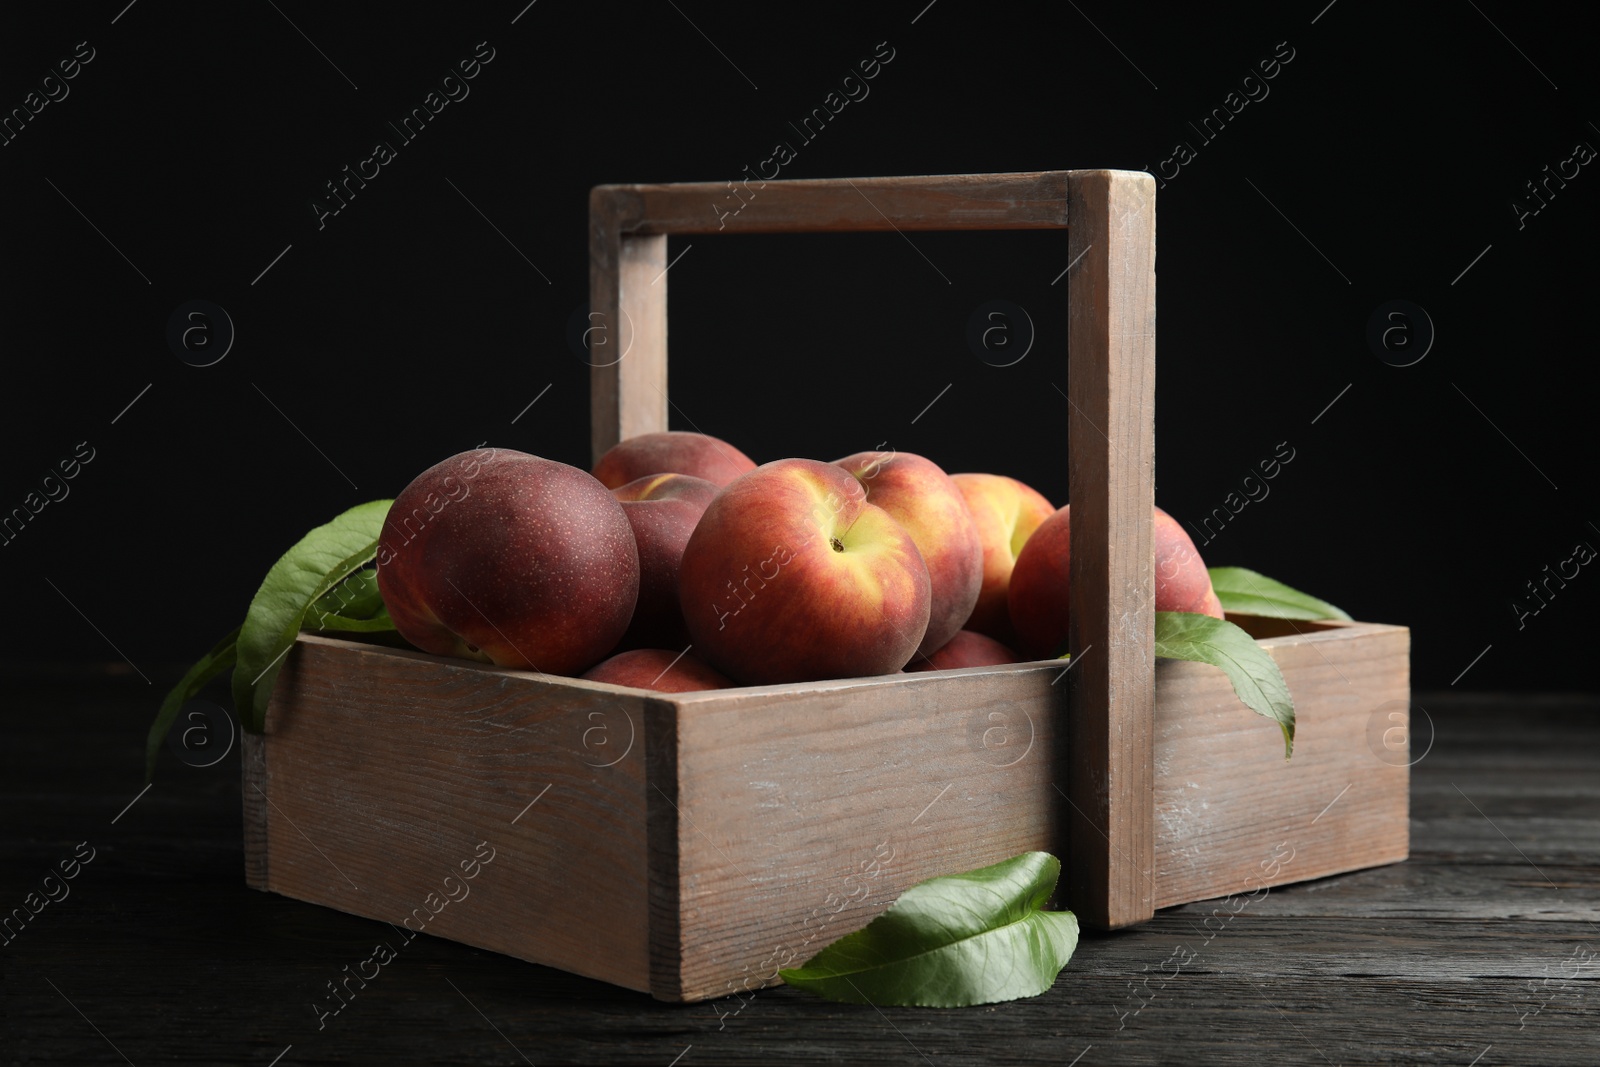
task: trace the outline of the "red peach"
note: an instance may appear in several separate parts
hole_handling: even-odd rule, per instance
[[[1009,647],[982,634],[968,630],[960,630],[951,640],[927,657],[918,656],[904,669],[908,672],[929,671],[1013,663],[1022,661],[1022,657]]]
[[[1064,652],[1070,618],[1070,508],[1064,506],[1036,529],[1016,562],[1010,585],[1009,609],[1023,654],[1042,658]],[[1154,561],[1154,610],[1200,613],[1223,617],[1204,564],[1189,537],[1178,522],[1160,508],[1154,508],[1152,537]]]
[[[620,653],[605,660],[582,675],[584,679],[668,693],[687,692],[731,688],[736,684],[689,652],[680,653],[656,648],[641,648]]]
[[[860,482],[837,466],[804,459],[787,459],[765,464],[733,481],[713,500],[691,536],[683,556],[680,583],[681,601],[695,648],[708,662],[741,683],[758,684],[879,675],[895,672],[909,661],[927,630],[931,597],[929,573],[910,534],[883,509],[869,503]]]
[[[1209,601],[1215,597],[1207,568],[1190,537],[1178,521],[1158,507],[1154,511],[1152,538],[1155,562],[1155,610],[1211,614]],[[1216,606],[1215,617],[1222,617],[1219,601]]]
[[[679,600],[679,573],[683,551],[695,527],[719,488],[706,480],[685,475],[668,473],[647,476],[611,490],[631,524],[637,544],[640,566],[640,589],[633,617],[620,648],[672,647],[681,648],[690,643]]]
[[[632,530],[620,504],[591,475],[568,465],[510,450],[483,449],[454,456],[422,473],[396,497],[383,526],[378,553],[377,580],[380,593],[401,636],[425,651],[562,675],[577,674],[598,662],[614,647],[631,620],[639,586],[639,561]]]
[[[868,502],[883,508],[904,527],[918,547],[930,574],[932,597],[928,629],[917,652],[926,655],[950,642],[973,612],[983,581],[983,547],[976,524],[959,488],[938,465],[920,456],[907,453],[866,451],[838,460],[833,464],[853,474],[865,489]]]
[[[669,431],[642,434],[623,440],[603,454],[595,465],[593,473],[607,488],[618,488],[641,477],[662,473],[679,473],[706,480],[719,487],[725,486],[736,477],[755,468],[755,462],[734,446],[716,437],[693,432]]]

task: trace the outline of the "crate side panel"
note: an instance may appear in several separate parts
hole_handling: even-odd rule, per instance
[[[642,700],[635,696],[512,672],[325,639],[303,638],[285,661],[269,710],[260,766],[245,781],[266,828],[266,858],[253,864],[271,891],[393,924],[408,938],[417,930],[637,989],[648,989]]]
[[[1409,631],[1397,627],[1360,624],[1322,633],[1262,641],[1284,674],[1296,704],[1297,731],[1292,759],[1285,761],[1278,727],[1240,704],[1222,672],[1202,664],[1161,660],[1157,668],[1154,886],[1158,908],[1404,860],[1409,844],[1407,756],[1384,746],[1384,731],[1393,725],[1388,712],[1405,709],[1409,693]]]
[[[675,1000],[720,997],[773,983],[778,968],[799,965],[825,945],[869,922],[910,885],[934,876],[974,869],[1035,848],[1064,854],[1064,685],[1052,687],[1061,666],[895,678],[869,690],[794,692],[758,699],[686,704],[679,710],[676,805],[679,909],[676,946],[682,953]]]

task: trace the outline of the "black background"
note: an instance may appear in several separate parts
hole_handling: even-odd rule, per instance
[[[415,8],[113,3],[12,7],[0,41],[0,108],[8,113],[84,40],[95,57],[0,153],[3,394],[0,512],[16,507],[84,440],[95,458],[0,554],[7,595],[0,638],[9,662],[128,661],[147,675],[195,657],[238,621],[268,565],[306,530],[356,502],[395,494],[424,467],[485,440],[587,467],[587,367],[566,343],[568,321],[587,299],[586,191],[604,181],[734,180],[786,140],[797,151],[783,178],[1108,167],[1157,170],[1183,140],[1197,153],[1159,190],[1157,502],[1181,519],[1197,522],[1286,441],[1296,457],[1202,552],[1210,564],[1244,564],[1339,603],[1358,618],[1411,625],[1417,688],[1590,688],[1571,649],[1598,578],[1584,570],[1520,625],[1512,601],[1582,540],[1597,546],[1589,323],[1598,182],[1587,166],[1520,227],[1512,200],[1581,142],[1600,145],[1591,40],[1543,8],[1484,1],[1411,12],[1354,0],[1223,10],[911,1],[891,4],[534,3]],[[697,238],[671,241],[673,427],[725,436],[760,461],[796,454],[828,459],[885,443],[958,470],[1009,472],[1064,503],[1065,380],[1064,233]],[[310,204],[451,70],[482,42],[495,51],[469,89],[321,228]],[[965,343],[969,316],[991,298],[1024,307],[1037,330],[1033,350],[1013,367],[988,366]],[[1438,335],[1425,360],[1404,368],[1382,362],[1364,338],[1373,309],[1398,298],[1426,308]],[[189,367],[166,344],[168,316],[194,298],[225,307],[238,335],[226,359]],[[883,42],[894,57],[810,144],[791,129]],[[1191,129],[1262,61],[1292,48],[1293,58],[1211,143]]]

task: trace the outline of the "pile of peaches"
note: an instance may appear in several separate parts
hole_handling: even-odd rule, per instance
[[[1064,653],[1068,625],[1069,513],[1015,478],[975,473],[949,475],[926,457],[896,452],[862,452],[831,463],[795,458],[758,465],[733,445],[705,434],[667,431],[628,438],[603,455],[592,472],[506,449],[482,449],[454,456],[422,473],[396,498],[386,519],[378,552],[378,589],[401,636],[427,652],[668,692],[937,670],[1044,659]],[[1155,510],[1155,610],[1223,615],[1205,565],[1179,523]]]

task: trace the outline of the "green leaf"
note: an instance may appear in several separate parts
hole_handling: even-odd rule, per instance
[[[371,633],[395,631],[396,627],[391,617],[385,612],[378,617],[367,619],[354,619],[338,614],[328,613],[315,620],[307,619],[306,628],[319,632],[352,632]]]
[[[1211,567],[1209,573],[1215,591],[1225,612],[1287,619],[1310,620],[1330,619],[1352,621],[1349,615],[1334,605],[1296,590],[1247,568],[1235,567]]]
[[[1236,624],[1204,615],[1174,612],[1155,612],[1155,656],[1204,663],[1220,667],[1229,678],[1239,699],[1257,713],[1278,722],[1283,733],[1287,760],[1291,755],[1295,729],[1295,713],[1292,698],[1280,669],[1263,648]]]
[[[236,627],[190,669],[179,683],[167,694],[149,731],[146,756],[146,783],[151,782],[160,748],[182,708],[191,699],[212,679],[234,666],[236,654],[236,645],[241,629]]]
[[[317,600],[307,615],[305,626],[320,631],[336,631],[369,633],[392,631],[396,629],[378,590],[375,569],[366,569],[358,571]]]
[[[991,866],[962,874],[932,878],[906,889],[889,910],[862,929],[827,946],[800,968],[779,971],[786,984],[814,992],[829,1000],[879,1005],[951,1007],[1000,1002],[1041,994],[1049,989],[1077,946],[1078,924],[1072,912],[1039,910],[1054,890],[1060,871],[1060,861],[1045,852],[1029,852]]]
[[[384,612],[384,604],[378,589],[375,569],[363,569],[352,574],[316,601],[310,613],[313,623],[324,614],[337,614],[349,619],[372,619]]]
[[[374,559],[382,526],[392,501],[376,500],[357,506],[309,532],[274,564],[251,602],[238,641],[238,658],[232,682],[233,697],[244,728],[257,733],[263,729],[267,703],[284,655],[293,644],[311,608],[333,588]]]

